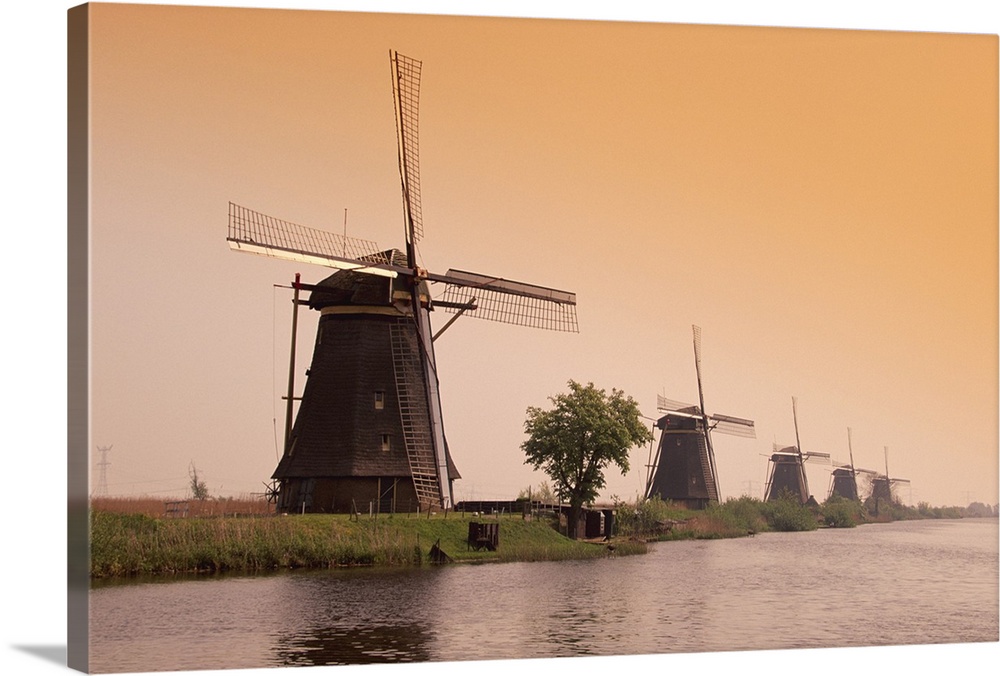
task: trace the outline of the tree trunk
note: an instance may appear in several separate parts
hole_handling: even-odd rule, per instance
[[[578,539],[578,529],[580,517],[582,509],[582,504],[575,501],[571,501],[568,515],[567,524],[568,536],[572,539]]]

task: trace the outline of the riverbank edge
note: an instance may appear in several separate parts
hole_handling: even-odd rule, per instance
[[[822,515],[800,506],[793,510],[803,517],[778,525],[772,513],[767,520],[757,513],[739,515],[742,500],[728,501],[721,508],[695,512],[671,509],[671,517],[642,528],[624,528],[611,539],[573,540],[557,532],[555,517],[506,514],[501,516],[451,513],[427,515],[406,514],[353,517],[346,515],[272,515],[171,518],[93,510],[90,519],[90,579],[184,574],[253,573],[305,568],[320,569],[351,567],[409,567],[444,563],[487,563],[552,561],[646,554],[649,543],[693,539],[726,539],[753,536],[760,532],[840,527],[891,522],[891,517],[825,522]],[[500,524],[499,548],[473,550],[466,542],[471,521]]]
[[[612,538],[608,541],[573,540],[557,532],[552,519],[514,515],[476,517],[460,514],[404,515],[352,518],[346,515],[236,516],[176,519],[94,510],[90,519],[90,579],[125,578],[134,576],[232,572],[243,573],[267,572],[283,569],[361,567],[407,567],[446,563],[491,563],[571,560],[646,553],[647,543],[639,538]],[[467,543],[470,521],[499,524],[499,545],[495,551],[471,548]]]

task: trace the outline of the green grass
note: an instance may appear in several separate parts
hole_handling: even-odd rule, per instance
[[[529,561],[593,558],[609,555],[608,547],[570,540],[557,532],[546,520],[525,520],[518,516],[505,516],[501,522],[497,552],[470,550],[466,544],[469,518],[454,514],[432,516],[400,515],[352,520],[346,515],[314,515],[168,519],[95,510],[91,518],[91,577],[116,577],[146,574],[235,571],[250,572],[290,568],[354,566],[410,566],[427,564],[431,547],[435,544],[456,562]],[[615,554],[644,553],[644,543],[616,543]]]

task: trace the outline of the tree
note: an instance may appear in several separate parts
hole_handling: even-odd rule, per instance
[[[197,470],[193,462],[192,462],[189,467],[190,488],[194,499],[199,500],[205,500],[210,496],[205,482],[199,479]]]
[[[536,487],[529,486],[521,490],[516,498],[519,500],[531,500],[549,504],[555,503],[558,499],[548,482],[543,481]]]
[[[585,386],[570,379],[568,383],[569,391],[549,398],[554,407],[546,411],[536,407],[528,407],[525,430],[529,438],[520,445],[526,456],[525,463],[542,470],[552,479],[556,495],[570,505],[569,520],[571,537],[575,537],[582,506],[593,501],[605,484],[604,470],[613,463],[625,474],[629,468],[629,449],[651,441],[653,435],[640,420],[641,416],[636,402],[619,390],[613,388],[610,396],[590,383]]]
[[[971,518],[993,517],[993,510],[989,505],[979,502],[971,502],[965,509],[964,515]]]

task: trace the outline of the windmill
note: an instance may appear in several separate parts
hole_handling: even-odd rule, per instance
[[[857,480],[859,474],[874,476],[874,471],[855,467],[851,439],[851,428],[847,427],[850,463],[837,460],[832,460],[834,468],[831,474],[831,483],[828,498],[836,495],[852,501],[860,501],[860,493]]]
[[[661,431],[655,458],[651,463],[646,489],[646,498],[655,496],[678,503],[690,509],[702,509],[712,501],[719,501],[718,477],[711,437],[712,430],[748,438],[755,438],[754,421],[720,414],[708,415],[705,410],[701,374],[701,328],[692,325],[696,373],[700,405],[690,405],[657,396],[657,410],[665,414],[657,420],[656,425]]]
[[[804,463],[816,459],[829,461],[830,455],[826,453],[810,452],[802,453],[797,420],[797,401],[792,397],[793,416],[796,438],[796,446],[781,447],[775,444],[769,461],[770,467],[765,492],[765,501],[777,500],[787,493],[797,498],[802,505],[814,500],[809,492]]]
[[[419,168],[418,109],[421,62],[390,51],[406,251],[381,249],[373,242],[297,225],[230,203],[228,242],[233,250],[333,268],[338,271],[314,285],[294,281],[293,332],[286,411],[284,452],[273,474],[279,511],[350,511],[374,505],[376,509],[447,508],[453,505],[453,481],[459,477],[445,437],[433,340],[461,315],[535,328],[577,332],[575,293],[450,268],[444,275],[430,272],[418,266],[417,245],[423,235]],[[292,415],[296,310],[301,303],[320,313],[312,360],[293,425]],[[456,314],[435,336],[431,331],[430,312],[439,307]],[[430,284],[444,284],[442,299],[431,299]],[[299,291],[311,292],[307,301],[299,301]]]
[[[885,475],[878,474],[872,479],[871,494],[869,499],[875,503],[874,508],[875,514],[877,515],[879,502],[891,504],[897,502],[893,489],[898,485],[911,483],[908,479],[896,478],[891,478],[888,469],[888,446],[884,447],[885,465]]]

